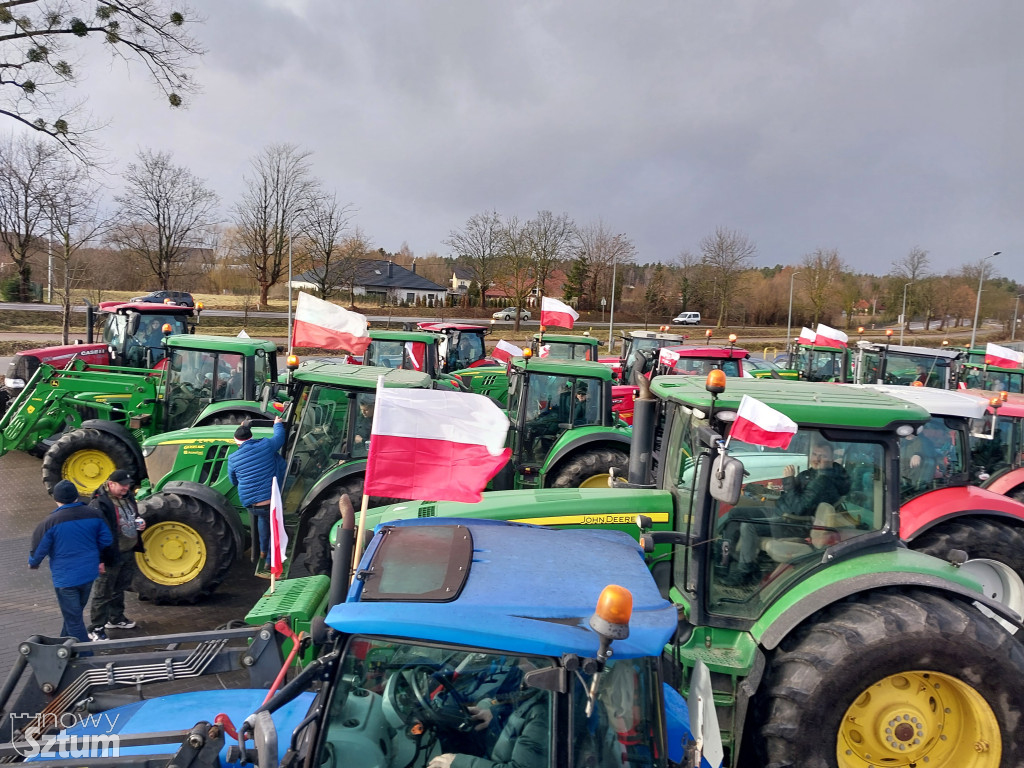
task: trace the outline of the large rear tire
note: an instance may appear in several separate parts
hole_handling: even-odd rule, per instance
[[[133,585],[140,598],[160,604],[190,604],[213,592],[227,575],[236,556],[234,541],[229,524],[220,513],[201,500],[179,494],[166,492],[157,494],[139,503],[139,511],[148,524],[142,535],[145,552],[136,554],[137,567]]]
[[[342,494],[348,494],[354,508],[359,509],[364,483],[359,479],[340,484],[332,489],[330,493],[319,501],[317,508],[309,519],[306,529],[306,535],[303,541],[303,555],[304,563],[310,575],[330,575],[332,566],[332,555],[329,540],[330,530],[340,518],[338,503]]]
[[[548,486],[555,488],[569,488],[594,487],[607,488],[610,476],[609,469],[615,467],[617,476],[624,477],[628,469],[628,455],[618,449],[600,448],[586,451],[577,455],[560,467],[549,481]]]
[[[813,617],[786,638],[770,660],[765,682],[756,700],[751,728],[761,727],[754,746],[759,752],[757,766],[820,768],[861,768],[866,765],[941,768],[987,768],[1022,764],[1024,752],[1024,650],[1008,633],[961,599],[918,590],[875,592],[832,606]]]
[[[56,440],[43,456],[42,471],[43,481],[49,492],[60,481],[66,479],[75,483],[83,495],[89,495],[99,487],[115,469],[126,469],[138,478],[141,469],[131,448],[114,435],[92,428],[79,428],[66,433]]]

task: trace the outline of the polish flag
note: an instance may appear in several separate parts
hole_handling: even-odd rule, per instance
[[[742,399],[730,432],[729,437],[744,441],[749,444],[786,449],[798,428],[796,423],[790,418],[760,401],[745,394]]]
[[[568,328],[572,328],[575,320],[579,318],[578,314],[573,308],[562,302],[547,296],[542,296],[541,309],[540,324],[546,326],[555,326]]]
[[[539,348],[539,358],[545,358],[550,355],[551,347],[550,345],[541,345]]]
[[[378,385],[366,470],[365,495],[389,498],[478,502],[485,487],[507,462],[511,455],[510,449],[504,447],[509,424],[507,416],[490,398],[476,394],[438,390],[384,388],[380,379]]]
[[[282,498],[276,475],[272,480],[272,489],[270,509],[270,542],[269,565],[272,576],[279,578],[283,575],[283,563],[287,558],[286,551],[288,543],[288,537],[285,529],[283,517],[284,513]]]
[[[814,345],[838,348],[845,348],[848,344],[848,336],[843,332],[820,323],[818,323]]]
[[[1016,368],[1024,365],[1024,353],[1005,347],[990,343],[986,343],[985,364],[1003,368]]]
[[[674,368],[676,363],[680,360],[680,354],[666,347],[662,347],[659,352],[659,364],[670,368]]]
[[[425,344],[421,342],[406,342],[404,348],[414,371],[422,371]],[[422,352],[417,358],[417,348]]]
[[[809,345],[814,345],[816,337],[815,332],[811,329],[806,327],[802,327],[800,335],[797,343]]]
[[[370,342],[367,320],[364,315],[346,310],[341,307],[300,291],[296,307],[293,337],[293,345],[297,347],[314,347],[332,350],[344,350],[356,355],[363,354]]]
[[[503,339],[498,342],[491,355],[495,359],[505,363],[513,357],[522,356],[523,349]]]

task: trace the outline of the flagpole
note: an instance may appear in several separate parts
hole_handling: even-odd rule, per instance
[[[350,584],[354,577],[357,564],[361,556],[364,538],[369,497],[365,491],[367,479],[364,475],[364,490],[362,498],[352,565],[352,572],[350,576]],[[367,466],[369,466],[369,454],[373,449],[373,441],[372,437],[375,432],[379,410],[375,405],[371,426],[371,437],[367,459]],[[378,376],[375,398],[380,399],[384,386],[384,376]]]

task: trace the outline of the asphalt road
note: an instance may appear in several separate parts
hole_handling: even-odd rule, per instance
[[[0,585],[0,679],[5,679],[15,660],[17,643],[36,633],[54,636],[59,632],[62,623],[55,599],[47,563],[37,570],[29,570],[27,563],[32,532],[36,525],[56,507],[41,482],[41,461],[19,451],[0,457]],[[242,619],[268,586],[268,582],[254,577],[252,564],[239,561],[221,587],[203,603],[193,606],[159,606],[139,600],[134,593],[128,593],[125,612],[140,625],[133,630],[109,630],[110,636],[125,637],[213,629],[233,619]]]

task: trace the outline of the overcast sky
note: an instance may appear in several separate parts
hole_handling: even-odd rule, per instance
[[[378,245],[394,252],[406,241],[416,255],[449,254],[443,239],[475,213],[491,209],[527,220],[543,208],[629,235],[642,262],[669,261],[721,226],[740,231],[757,244],[757,265],[794,264],[816,248],[835,248],[854,269],[881,274],[916,245],[929,251],[934,272],[944,272],[999,250],[994,271],[1024,283],[1023,3],[1018,0],[655,2],[480,0],[192,0],[207,17],[195,32],[208,51],[195,72],[203,87],[187,111],[170,111],[139,69],[129,79],[122,65],[93,67],[85,84],[94,115],[112,121],[102,138],[127,163],[139,148],[168,151],[220,194],[225,217],[240,195],[251,158],[265,146],[286,141],[311,151],[314,173],[356,210],[353,221]]]

